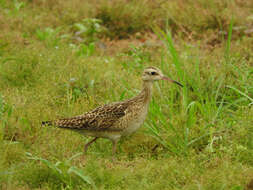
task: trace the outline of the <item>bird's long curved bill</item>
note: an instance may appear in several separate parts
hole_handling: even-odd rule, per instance
[[[182,87],[184,86],[180,83],[176,81],[169,78],[170,77],[163,76],[162,80],[166,80],[176,84]]]

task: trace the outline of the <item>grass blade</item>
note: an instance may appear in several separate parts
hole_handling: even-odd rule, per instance
[[[250,97],[246,94],[232,86],[228,85],[225,87],[232,89],[238,93],[242,95],[251,101],[252,102],[248,105],[251,105],[253,102],[253,98]]]
[[[73,173],[82,179],[82,180],[90,185],[93,185],[91,186],[95,189],[97,189],[93,180],[88,176],[84,175],[84,174],[82,170],[77,168],[74,166],[73,166],[69,168],[68,173],[70,173],[68,174]]]

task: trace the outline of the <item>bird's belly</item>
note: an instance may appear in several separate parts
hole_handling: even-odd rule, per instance
[[[120,132],[116,131],[95,131],[83,130],[78,132],[82,134],[82,135],[95,137],[106,138],[113,140],[115,140],[121,137],[121,136]]]

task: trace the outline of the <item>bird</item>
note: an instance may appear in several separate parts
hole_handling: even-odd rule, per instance
[[[93,143],[99,138],[105,138],[111,140],[112,144],[112,154],[114,158],[116,151],[118,142],[121,137],[129,135],[135,132],[142,124],[147,116],[149,103],[151,99],[153,83],[156,81],[163,80],[169,81],[183,87],[181,83],[171,79],[163,74],[161,70],[155,67],[151,66],[145,68],[142,75],[143,87],[139,94],[136,96],[126,100],[103,105],[81,115],[75,116],[70,118],[66,118],[48,121],[43,121],[41,125],[54,126],[60,128],[68,129],[79,133],[83,135],[93,137],[93,139],[87,143],[84,147],[84,152],[85,154],[89,146]]]

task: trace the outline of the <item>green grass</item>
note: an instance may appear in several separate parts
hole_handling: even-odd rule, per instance
[[[196,189],[211,190],[223,189],[234,190],[243,190],[253,178],[253,69],[252,64],[253,40],[252,33],[246,31],[251,30],[253,5],[250,1],[189,0],[169,1],[116,1],[109,2],[101,0],[99,4],[95,4],[91,1],[31,1],[14,1],[0,0],[0,25],[2,29],[0,35],[0,189],[179,189],[192,190]],[[137,94],[141,87],[140,77],[144,67],[153,65],[159,67],[166,75],[184,84],[183,88],[162,81],[154,84],[154,94],[150,104],[148,117],[141,129],[134,134],[121,140],[116,162],[111,161],[111,142],[102,138],[91,146],[86,156],[82,155],[83,145],[91,140],[73,132],[52,128],[41,128],[41,121],[77,115],[90,110],[105,103],[127,99]]]

